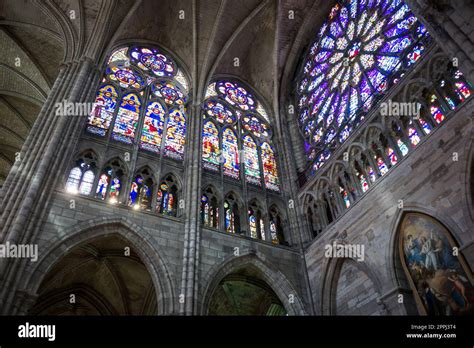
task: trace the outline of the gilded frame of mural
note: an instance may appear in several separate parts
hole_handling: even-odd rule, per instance
[[[450,232],[444,225],[434,218],[426,214],[415,212],[411,212],[403,215],[398,231],[398,250],[400,260],[414,296],[418,311],[422,315],[472,315],[474,311],[474,276],[460,251],[455,257],[452,252],[454,247],[460,249]],[[422,225],[425,229],[419,229]],[[414,277],[418,278],[415,283]]]

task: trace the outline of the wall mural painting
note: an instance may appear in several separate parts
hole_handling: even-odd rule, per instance
[[[400,250],[405,271],[408,273],[412,287],[419,297],[419,302],[423,307],[425,313],[429,315],[474,315],[474,289],[472,275],[462,259],[456,255],[456,246],[449,233],[442,225],[430,217],[420,214],[411,213],[406,215],[403,221],[400,232]]]

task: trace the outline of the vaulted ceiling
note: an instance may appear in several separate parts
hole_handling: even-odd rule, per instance
[[[153,315],[157,313],[156,294],[151,278],[145,266],[126,240],[118,236],[113,235],[85,243],[69,251],[46,275],[39,289],[39,295],[33,313],[44,315]],[[130,249],[126,255],[126,248]]]
[[[277,110],[291,90],[292,82],[299,57],[313,37],[335,0],[238,0],[136,0],[4,0],[0,5],[0,130],[0,185],[4,181],[34,122],[54,83],[61,65],[84,56],[95,58],[99,65],[113,47],[124,41],[139,41],[156,43],[173,53],[184,69],[193,77],[195,97],[201,97],[208,81],[215,75],[230,75],[240,78],[255,89],[274,117],[273,122],[277,129],[282,126]]]

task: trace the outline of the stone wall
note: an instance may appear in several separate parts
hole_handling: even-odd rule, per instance
[[[160,314],[171,314],[176,313],[181,292],[180,286],[183,263],[184,223],[180,218],[159,216],[155,214],[139,211],[123,206],[114,206],[96,199],[66,193],[59,189],[55,195],[46,219],[43,223],[37,241],[40,258],[37,263],[31,263],[26,272],[23,283],[20,287],[34,297],[37,290],[45,274],[70,249],[90,239],[116,233],[130,241],[132,247],[141,251],[142,260],[156,283],[161,283],[157,289]],[[205,314],[208,310],[202,306],[209,298],[222,277],[232,272],[236,265],[243,266],[250,264],[258,269],[262,278],[278,295],[288,312],[292,314],[303,314],[310,309],[303,280],[304,271],[303,260],[299,252],[284,246],[277,246],[245,236],[233,235],[217,230],[203,229],[201,233],[199,274],[200,274],[198,302],[200,306],[199,313]],[[155,255],[148,254],[156,254],[160,261],[154,262]],[[71,209],[71,199],[75,203]]]

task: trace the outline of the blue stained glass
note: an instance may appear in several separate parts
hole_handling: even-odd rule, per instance
[[[314,160],[313,170],[320,167],[327,156],[320,157],[320,149],[331,151],[339,145],[333,141],[336,133],[340,142],[344,141],[353,129],[364,121],[365,115],[395,81],[405,73],[405,69],[417,62],[424,52],[425,43],[430,37],[402,0],[348,0],[336,2],[305,59],[313,64],[306,65],[299,78],[298,101],[300,124],[303,129],[307,143],[312,145],[307,149],[310,158]],[[337,126],[347,128],[335,129],[330,127]]]

